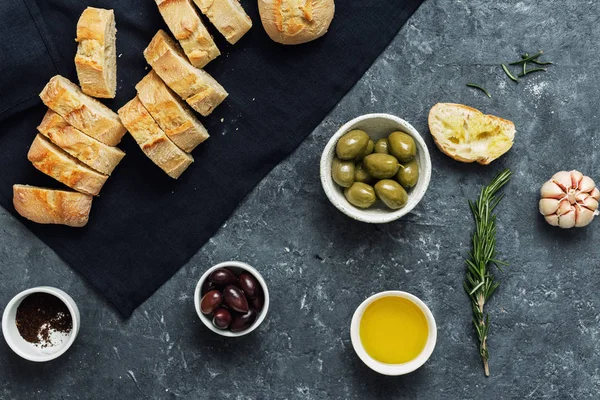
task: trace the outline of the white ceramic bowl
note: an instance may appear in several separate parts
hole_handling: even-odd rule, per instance
[[[268,311],[270,302],[268,289],[265,281],[261,274],[256,269],[245,263],[236,261],[226,261],[218,264],[212,267],[205,272],[200,279],[196,287],[194,295],[194,300],[196,311],[201,321],[212,331],[220,335],[228,337],[237,337],[246,335],[255,330],[264,320]],[[256,321],[248,329],[238,332],[232,332],[229,330],[222,330],[215,327],[212,323],[212,319],[208,316],[202,313],[200,307],[202,286],[212,272],[217,269],[226,267],[229,268],[238,275],[245,270],[255,277],[261,286],[264,294],[264,304],[263,308],[258,314]]]
[[[356,220],[369,223],[386,223],[396,220],[409,213],[422,199],[428,187],[431,176],[431,162],[429,152],[423,139],[412,125],[400,118],[389,114],[367,114],[353,119],[345,124],[331,137],[322,154],[320,165],[320,174],[322,185],[327,196],[333,205],[345,214]],[[389,210],[379,199],[370,209],[360,209],[350,204],[344,196],[343,189],[333,181],[331,174],[331,168],[337,142],[342,135],[354,129],[361,129],[368,133],[374,141],[386,137],[394,131],[402,131],[410,135],[415,141],[417,152],[417,161],[419,165],[419,179],[417,185],[409,191],[407,204],[399,210]]]
[[[80,315],[79,310],[75,302],[68,294],[61,290],[53,287],[42,286],[29,289],[18,294],[9,302],[4,311],[2,319],[2,329],[5,340],[11,349],[17,354],[25,359],[36,362],[46,362],[57,358],[63,354],[70,348],[78,334],[80,325]],[[72,329],[70,333],[66,335],[59,335],[53,336],[54,345],[43,348],[28,342],[22,338],[16,325],[16,315],[17,309],[21,303],[25,298],[34,293],[45,293],[53,295],[63,301],[67,307],[72,317]]]
[[[437,329],[434,317],[427,305],[414,295],[401,291],[386,291],[375,294],[368,298],[358,307],[353,316],[350,329],[352,345],[359,358],[369,367],[380,374],[394,376],[407,374],[422,366],[430,357],[435,347],[437,338]],[[419,307],[424,314],[426,318],[428,326],[428,338],[423,350],[415,359],[403,364],[387,364],[376,360],[369,356],[365,349],[360,338],[360,323],[365,310],[371,304],[378,299],[390,296],[400,297],[409,300]]]

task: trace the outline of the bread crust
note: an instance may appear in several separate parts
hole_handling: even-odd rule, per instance
[[[487,165],[508,151],[512,146],[516,129],[513,122],[493,115],[487,115],[476,109],[465,105],[453,103],[437,103],[430,111],[428,118],[428,125],[434,141],[439,149],[445,154],[457,161],[468,163],[475,162],[483,165]],[[496,151],[485,154],[474,152],[468,156],[459,154],[452,142],[446,138],[448,129],[439,122],[445,119],[449,116],[457,118],[462,118],[464,126],[468,126],[469,119],[478,118],[484,118],[492,125],[498,127],[502,136],[511,143],[506,143],[501,150],[495,149]]]
[[[228,95],[225,89],[211,76],[203,70],[194,67],[182,56],[182,52],[173,40],[164,31],[159,30],[145,50],[144,55],[146,59],[165,84],[181,97],[195,110],[204,116],[209,115]]]
[[[49,189],[25,185],[13,184],[13,204],[17,212],[22,216],[27,219],[40,224],[55,224],[66,225],[72,227],[83,227],[88,223],[93,197],[89,195],[76,192]]]
[[[38,127],[38,131],[63,150],[80,161],[99,172],[109,176],[125,155],[126,154],[116,147],[106,145],[87,135],[68,124],[66,120],[52,110],[48,110],[41,123]]]
[[[186,105],[168,88],[153,69],[136,86],[139,100],[169,138],[180,148],[189,153],[198,145],[210,137],[205,128]]]
[[[88,135],[110,146],[114,146],[118,144],[123,136],[127,132],[125,128],[121,123],[117,114],[98,101],[86,95],[74,84],[67,79],[57,74],[49,81],[40,94],[40,97],[45,105],[60,115],[71,125]]]
[[[238,0],[193,0],[201,11],[225,38],[229,43],[234,44],[249,31],[252,26],[252,21],[241,5]]]
[[[149,158],[172,178],[177,179],[187,168],[193,162],[193,158],[175,145],[160,128],[145,108],[137,96],[123,106],[118,112],[123,122],[131,134],[145,154]]]
[[[211,36],[202,22],[196,10],[190,0],[155,0],[161,14],[171,32],[179,42],[183,48],[187,57],[192,65],[198,68],[201,68],[220,55],[220,52]]]
[[[77,35],[76,40],[79,44],[75,58],[75,63],[78,77],[83,93],[93,97],[106,98],[114,98],[116,94],[116,28],[113,10],[101,9],[88,6],[81,15],[77,25]]]
[[[42,135],[38,134],[34,140],[28,153],[28,158],[37,169],[69,187],[82,193],[97,196],[108,177],[90,168],[65,152]]]
[[[289,45],[300,44],[312,41],[324,35],[327,31],[334,16],[335,10],[334,0],[258,0],[258,6],[261,19],[264,28],[266,32],[272,40],[278,43]]]

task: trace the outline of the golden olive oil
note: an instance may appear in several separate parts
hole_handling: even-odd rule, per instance
[[[424,348],[428,338],[428,324],[425,316],[421,309],[410,300],[394,296],[387,296],[376,300],[365,309],[360,324],[360,335],[361,341],[367,353],[376,360],[388,364],[400,364],[408,362],[416,358]]]

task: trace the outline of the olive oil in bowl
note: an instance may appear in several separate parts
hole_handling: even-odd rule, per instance
[[[406,298],[394,296],[386,296],[375,300],[366,308],[360,321],[359,332],[361,342],[367,354],[375,360],[387,364],[404,364],[416,359],[421,353],[427,344],[429,333],[429,327],[425,314],[417,304]]]

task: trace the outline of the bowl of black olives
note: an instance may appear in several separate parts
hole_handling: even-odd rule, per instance
[[[197,284],[194,297],[195,307],[200,320],[212,331],[223,336],[232,337],[237,337],[245,335],[256,329],[265,318],[269,307],[269,295],[266,283],[261,275],[256,269],[245,263],[234,261],[228,261],[213,266],[204,273]]]
[[[325,193],[334,206],[353,219],[369,223],[386,223],[396,220],[409,213],[422,199],[428,187],[431,176],[431,162],[429,152],[423,139],[412,125],[400,118],[389,114],[366,114],[344,124],[331,138],[325,147],[321,158],[320,171],[321,180]]]

